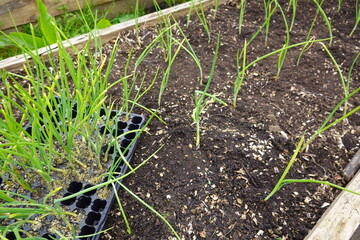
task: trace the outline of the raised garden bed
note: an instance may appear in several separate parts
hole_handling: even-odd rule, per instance
[[[231,1],[220,5],[217,11],[212,9],[205,12],[210,30],[210,41],[198,17],[192,15],[188,28],[186,17],[179,18],[179,24],[189,40],[201,63],[205,76],[201,83],[198,68],[186,51],[180,51],[172,66],[168,84],[164,93],[158,113],[166,122],[152,121],[148,129],[151,134],[144,135],[140,142],[140,147],[132,162],[138,164],[160,145],[165,144],[164,149],[156,154],[156,158],[137,171],[135,175],[124,180],[124,184],[167,218],[182,239],[304,239],[340,191],[325,185],[299,183],[285,186],[267,201],[262,201],[275,185],[292,154],[300,137],[305,134],[307,138],[318,129],[328,115],[344,96],[338,71],[321,44],[311,44],[297,64],[300,48],[290,49],[278,78],[276,79],[278,56],[267,57],[249,68],[237,99],[237,108],[214,103],[207,105],[202,116],[201,143],[199,149],[195,145],[195,128],[192,117],[195,90],[202,90],[209,76],[218,32],[221,40],[216,68],[209,92],[228,103],[233,102],[233,85],[237,75],[236,57],[238,49],[242,49],[245,39],[250,39],[264,21],[263,4],[258,2],[247,2],[241,35],[238,28],[239,4]],[[289,178],[300,179],[309,178],[331,182],[345,187],[347,183],[342,175],[342,171],[359,148],[360,128],[359,113],[355,112],[346,122],[341,122],[317,138],[299,156],[289,174]],[[105,228],[113,228],[102,235],[101,239],[169,239],[172,235],[165,224],[124,190],[119,191],[132,231],[129,236],[122,217],[116,209],[111,213]],[[129,52],[134,48],[129,67],[149,79],[143,86],[148,88],[159,67],[165,71],[167,64],[164,60],[164,50],[160,47],[153,49],[142,65],[136,67],[135,62],[142,51],[158,35],[157,28],[148,26],[139,32],[140,44],[133,30],[120,33],[120,48],[110,80],[114,81],[123,74]],[[346,74],[360,49],[359,30],[349,37],[354,23],[355,8],[351,3],[343,2],[339,11],[337,2],[327,1],[322,5],[332,24],[333,44],[327,47]],[[271,20],[266,46],[263,31],[247,48],[247,62],[252,61],[283,46],[285,33],[281,14],[277,12]],[[295,23],[290,38],[292,44],[304,41],[312,20],[316,12],[316,5],[308,2],[298,3]],[[157,109],[161,81],[157,81],[139,103],[149,109]],[[312,33],[315,39],[328,38],[328,29],[319,16]],[[358,63],[352,73],[349,93],[360,86]],[[115,100],[121,101],[121,86],[110,89],[108,93]],[[348,103],[349,110],[359,106],[358,92]],[[113,40],[103,47],[106,54],[112,49]],[[180,32],[174,31],[173,35],[181,40]],[[341,108],[334,116],[339,117],[344,113]],[[281,3],[285,10],[288,3]]]

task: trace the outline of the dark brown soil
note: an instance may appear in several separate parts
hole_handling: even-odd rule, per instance
[[[183,239],[303,239],[339,192],[327,186],[311,184],[294,184],[285,186],[266,202],[262,201],[273,188],[287,164],[301,136],[308,138],[318,129],[329,113],[344,96],[339,75],[333,63],[320,44],[314,44],[305,52],[298,66],[296,62],[301,48],[289,49],[280,77],[276,79],[278,55],[264,59],[249,69],[237,99],[237,109],[232,107],[233,86],[236,75],[236,52],[262,24],[265,16],[262,1],[247,1],[245,20],[242,33],[238,33],[239,4],[235,1],[220,5],[215,18],[213,9],[205,12],[211,32],[211,42],[196,16],[192,16],[190,26],[185,27],[186,19],[180,19],[180,24],[202,64],[206,81],[210,71],[217,34],[222,38],[214,77],[208,92],[227,102],[228,107],[217,103],[209,103],[201,117],[201,148],[195,148],[195,126],[191,117],[194,107],[194,90],[204,90],[204,84],[199,83],[199,72],[191,57],[182,50],[173,64],[168,85],[164,94],[158,114],[166,121],[166,125],[155,119],[149,125],[149,133],[142,136],[132,161],[134,165],[139,164],[160,147],[164,146],[153,159],[122,183],[165,217]],[[340,173],[359,147],[360,131],[360,116],[357,112],[345,122],[339,124],[316,139],[306,152],[301,153],[289,174],[288,178],[309,178],[328,181],[343,186],[347,185]],[[130,236],[126,231],[124,220],[115,205],[109,217],[106,228],[113,228],[103,235],[101,239],[174,239],[173,235],[163,221],[126,192],[120,190],[121,200],[132,230]],[[338,12],[336,0],[324,2],[324,10],[331,20],[334,37],[332,46],[328,46],[346,77],[350,65],[360,48],[360,28],[352,37],[348,36],[354,24],[355,9],[354,2],[344,1]],[[283,47],[286,27],[278,10],[271,21],[267,43],[265,47],[265,33],[261,32],[248,48],[248,63],[274,50]],[[160,67],[160,74],[154,87],[138,102],[148,108],[156,110],[161,76],[167,65],[162,50],[158,47],[146,58],[139,71],[140,76],[146,73],[146,86],[150,83],[156,69]],[[132,31],[121,35],[121,45],[115,69],[112,76],[114,81],[121,76],[130,47],[135,47],[133,59],[140,55],[146,44],[156,36],[155,29],[144,29],[140,32],[143,44],[138,48]],[[311,22],[315,15],[316,7],[311,1],[299,1],[295,24],[291,34],[291,44],[304,41]],[[316,39],[326,38],[330,35],[320,14],[311,36]],[[359,87],[359,63],[354,68],[351,80],[351,91]],[[121,86],[110,91],[113,100],[121,102]],[[349,103],[350,110],[359,105],[360,99],[357,93]],[[150,114],[135,107],[134,113]],[[339,111],[335,117],[340,117],[343,112]],[[181,37],[175,31],[173,36]],[[285,10],[288,4],[282,4]]]

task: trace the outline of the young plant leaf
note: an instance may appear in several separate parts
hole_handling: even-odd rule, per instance
[[[108,19],[104,18],[100,20],[99,20],[97,24],[97,29],[101,29],[106,28],[111,26],[111,23]]]
[[[47,9],[42,0],[37,0],[37,7],[39,11],[40,15],[38,22],[39,21],[40,28],[43,35],[48,44],[52,44],[57,42],[56,32],[55,25],[54,27],[55,22],[54,18],[47,12]]]

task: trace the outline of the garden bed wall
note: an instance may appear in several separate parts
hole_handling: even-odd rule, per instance
[[[100,29],[98,32],[99,39],[104,43],[112,39],[117,37],[120,32],[125,31],[129,29],[134,29],[135,25],[135,20],[130,20],[125,22],[113,25],[109,27],[104,29]],[[25,64],[26,60],[23,55],[17,55],[0,61],[0,69],[13,70],[21,68]],[[173,15],[174,17],[178,17],[184,15],[189,12],[189,8],[191,7],[192,2],[187,2],[161,11],[162,16]],[[142,28],[145,28],[157,23],[159,19],[159,16],[157,12],[155,12],[138,18],[137,24]],[[87,43],[89,39],[89,34],[82,34],[84,35],[77,36],[73,38],[68,41],[64,41],[63,44],[67,49],[71,49],[71,45],[78,47],[79,49]],[[42,56],[46,56],[49,52],[49,48],[52,53],[56,54],[58,51],[56,44],[36,50]],[[217,2],[214,0],[203,0],[195,3],[194,7],[198,7],[200,3],[204,9],[212,6]],[[219,4],[225,1],[223,0],[219,0]]]
[[[37,5],[35,0],[0,0],[0,29],[7,32],[14,28],[14,21],[18,27],[19,26],[24,24],[36,22],[38,17]],[[94,8],[108,13],[107,17],[111,18],[123,13],[131,11],[132,6],[134,6],[136,1],[134,0],[92,0],[88,1],[91,6],[95,6]],[[47,7],[50,14],[54,16],[60,15],[69,12],[75,11],[79,9],[78,1],[82,9],[85,6],[87,1],[83,0],[76,1],[72,0],[42,0]],[[153,0],[140,0],[139,2],[140,6],[147,8],[153,5]]]

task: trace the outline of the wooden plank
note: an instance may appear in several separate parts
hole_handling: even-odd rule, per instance
[[[343,171],[343,174],[346,181],[349,181],[355,174],[360,168],[360,148],[355,154],[351,161],[348,164]]]
[[[104,14],[109,20],[118,16],[122,13],[128,13],[133,11],[135,5],[137,0],[95,0],[98,5],[94,5],[92,8],[94,10],[98,10],[100,14]],[[17,9],[12,9],[12,16],[17,26],[21,31],[21,25],[29,23],[36,23],[38,18],[38,11],[34,0],[34,1],[25,7],[20,4]],[[0,22],[4,24],[0,24],[0,29],[6,33],[8,33],[16,31],[12,20],[9,13],[6,9],[6,4],[1,5],[2,1],[8,1],[12,5],[15,0],[0,0]],[[55,8],[57,5],[52,5],[48,6],[48,10],[53,16],[57,16],[67,12],[77,11],[79,6],[75,5],[76,1],[71,0],[71,5],[65,9],[63,9],[60,7]],[[153,0],[138,0],[139,7],[144,9],[148,8],[153,7]],[[65,6],[64,2],[70,0],[57,0],[57,3],[63,3],[63,6]],[[162,3],[164,0],[158,0],[158,3]],[[82,8],[84,7],[84,4],[81,4]],[[82,0],[83,3],[86,0]],[[25,14],[28,17],[24,17]]]
[[[324,213],[321,218],[307,236],[304,240],[322,240],[326,239],[343,240],[350,240],[355,233],[358,228],[360,224],[360,196],[344,191],[343,190]],[[355,191],[360,192],[360,170],[346,187],[351,190]]]
[[[131,20],[125,22],[113,25],[112,26],[98,31],[98,39],[103,43],[108,41],[117,37],[120,32],[130,29],[134,29],[135,25],[135,20]],[[184,14],[188,13],[191,6],[199,6],[201,3],[204,9],[215,5],[216,0],[202,0],[195,3],[188,2],[169,8],[162,10],[161,13],[164,16],[172,15],[175,17],[183,16]],[[23,55],[19,55],[0,61],[0,69],[13,70],[22,67],[25,62]],[[145,28],[154,24],[159,21],[159,13],[155,12],[138,18],[138,26]],[[70,46],[73,45],[80,49],[87,43],[89,38],[89,34],[85,34],[72,38],[69,42],[65,41],[63,43],[66,48],[70,49]],[[53,53],[58,53],[56,44],[53,45],[39,49],[38,48],[38,53],[42,56],[46,56],[50,48]],[[219,0],[219,3],[225,2],[225,0]]]
[[[17,26],[19,26],[28,23],[36,22],[39,14],[37,9],[36,0],[0,0],[0,20],[1,24],[0,29],[4,30],[13,27],[15,22]],[[48,11],[51,15],[56,16],[68,12],[74,11],[78,9],[77,1],[73,0],[43,0],[44,4],[48,7]],[[88,2],[93,5],[97,5],[114,1],[112,0],[93,0]],[[79,0],[80,7],[84,7],[86,2],[85,0]]]
[[[0,29],[3,30],[9,29],[14,27],[14,21],[18,27],[19,26],[29,23],[33,23],[37,21],[39,14],[37,9],[36,0],[0,0]],[[135,7],[136,0],[89,0],[90,6],[97,10],[102,10],[102,12],[107,13],[109,17],[114,17],[122,13],[128,12],[132,11],[134,5]],[[86,5],[86,0],[79,0],[79,6],[75,0],[42,0],[47,7],[49,13],[53,16],[57,16],[68,12],[72,12],[78,10],[80,4],[80,8],[83,9]],[[146,8],[153,6],[153,0],[139,0],[139,6]]]

